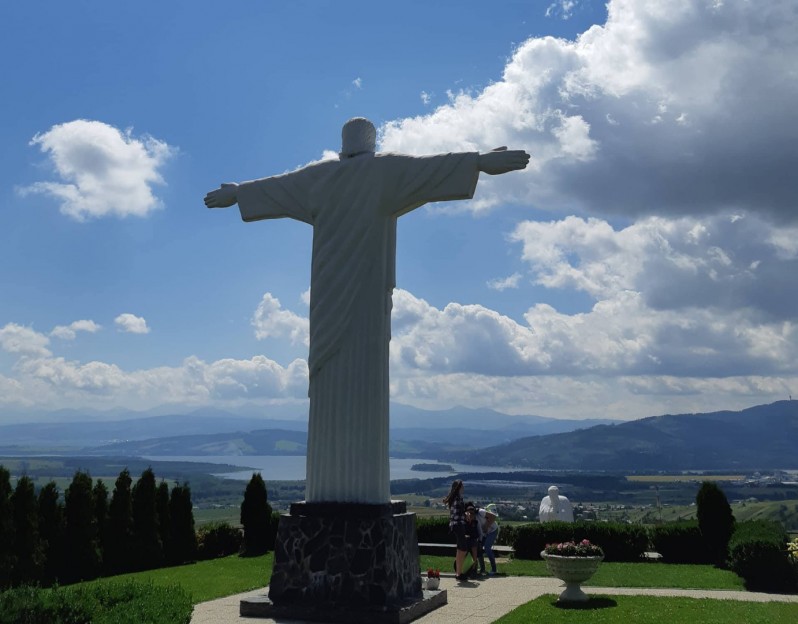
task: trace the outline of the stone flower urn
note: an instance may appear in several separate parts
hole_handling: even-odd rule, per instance
[[[431,590],[435,591],[439,590],[440,582],[440,569],[430,568],[427,572],[427,576],[424,582],[424,589]]]
[[[542,550],[541,556],[546,562],[548,570],[553,576],[562,580],[566,585],[565,589],[558,598],[558,602],[584,602],[589,600],[588,595],[583,592],[580,585],[593,576],[604,557],[603,555],[597,556],[562,556],[549,554]]]

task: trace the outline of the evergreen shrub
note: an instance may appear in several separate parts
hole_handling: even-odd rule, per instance
[[[747,589],[758,591],[790,592],[796,590],[797,581],[795,568],[791,563],[786,548],[788,537],[782,525],[778,522],[761,520],[738,523],[730,541],[728,558],[731,569],[743,579]]]
[[[427,543],[454,544],[455,540],[454,536],[449,530],[449,521],[448,517],[441,517],[437,516],[427,517],[416,516],[416,526],[418,543]],[[513,546],[516,536],[516,527],[504,525],[500,523],[500,531],[496,543],[498,545]]]
[[[449,530],[449,521],[448,517],[422,517],[416,516],[416,526],[418,543],[430,543],[453,544],[456,542],[454,536]]]
[[[734,531],[735,521],[731,508],[725,495],[717,483],[704,480],[696,496],[696,512],[698,522],[706,547],[712,555],[714,564],[725,567],[729,541]]]
[[[0,593],[0,624],[139,624],[143,622],[150,624],[189,624],[193,608],[190,596],[178,586],[160,586],[149,583],[124,582],[96,584],[87,586],[45,589],[29,586],[20,587]]]
[[[197,530],[197,549],[198,559],[203,560],[217,558],[239,553],[243,542],[243,534],[241,529],[232,526],[226,522],[206,524]]]
[[[270,515],[266,545],[268,550],[274,550],[279,523],[281,512],[273,510]]]
[[[266,553],[269,549],[272,509],[268,503],[266,485],[260,473],[255,472],[246,487],[243,500],[240,509],[240,522],[243,527],[243,543],[241,552],[242,556],[258,556]]]
[[[697,520],[669,523],[650,528],[650,538],[653,550],[661,554],[664,563],[695,564],[710,564],[714,563],[713,555],[707,548]]]
[[[540,559],[540,554],[547,544],[574,541],[573,524],[559,521],[516,526],[516,538],[513,546],[516,558],[523,559]]]
[[[540,553],[547,544],[587,539],[602,548],[605,554],[605,561],[626,562],[640,561],[642,553],[648,548],[649,540],[646,529],[641,525],[630,525],[618,523],[577,522],[571,523],[554,521],[543,523],[524,525],[516,527],[516,538],[513,544],[516,558],[525,559],[540,559]]]
[[[574,524],[574,539],[587,539],[592,543],[601,546],[605,554],[605,561],[612,562],[640,562],[643,554],[649,547],[649,536],[647,528],[642,525],[618,523],[592,522],[579,522]]]
[[[507,525],[500,523],[499,535],[496,540],[496,545],[513,546],[517,535],[515,525]]]

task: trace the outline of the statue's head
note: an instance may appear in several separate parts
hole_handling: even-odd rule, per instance
[[[346,122],[343,127],[342,132],[342,148],[339,156],[342,160],[362,153],[375,152],[376,146],[376,130],[373,124],[367,119],[360,117],[356,117]]]
[[[558,487],[553,485],[548,488],[548,494],[550,499],[552,503],[555,507],[559,507],[559,491]]]

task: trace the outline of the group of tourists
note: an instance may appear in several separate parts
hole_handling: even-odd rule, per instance
[[[470,577],[486,573],[484,556],[488,557],[490,568],[489,576],[495,575],[497,571],[493,546],[499,533],[497,515],[490,505],[485,508],[479,508],[472,502],[463,499],[464,485],[462,480],[458,479],[452,482],[450,491],[443,501],[449,508],[450,517],[449,528],[456,538],[456,554],[454,568],[457,581],[467,581]],[[470,552],[473,563],[468,570],[464,569],[465,559]]]

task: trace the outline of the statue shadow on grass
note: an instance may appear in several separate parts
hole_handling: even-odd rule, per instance
[[[593,610],[613,608],[618,606],[617,602],[613,599],[606,597],[599,596],[597,597],[591,597],[587,602],[566,602],[562,603],[557,601],[556,599],[551,602],[552,606],[560,609],[569,610]]]

